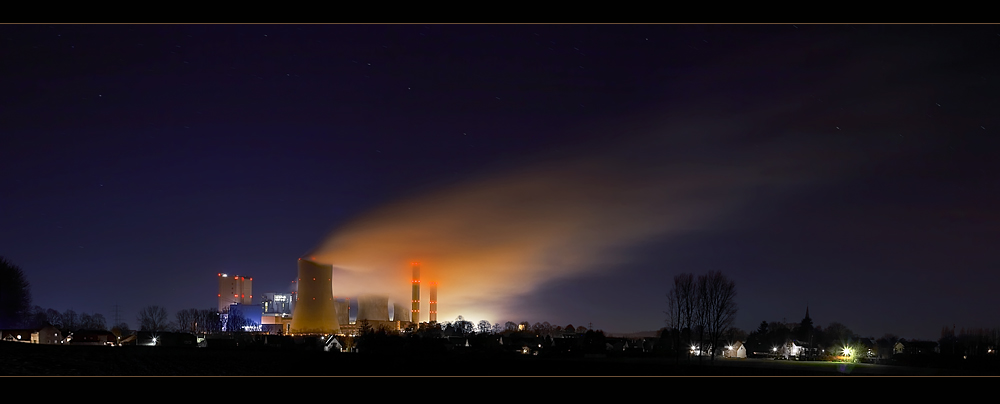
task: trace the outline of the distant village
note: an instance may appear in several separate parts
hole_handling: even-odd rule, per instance
[[[610,335],[592,326],[554,326],[550,323],[467,321],[461,315],[453,321],[437,322],[437,284],[431,284],[429,321],[419,322],[418,265],[414,264],[413,308],[409,310],[378,296],[361,298],[357,307],[333,297],[328,283],[319,281],[318,298],[302,299],[301,294],[263,293],[259,304],[252,303],[252,278],[219,275],[219,308],[178,310],[172,318],[163,306],[141,307],[138,317],[139,330],[132,330],[117,317],[110,330],[103,315],[46,309],[37,305],[2,319],[7,326],[0,330],[0,342],[48,345],[91,345],[113,347],[134,346],[221,349],[275,349],[351,353],[404,354],[418,352],[449,353],[471,352],[560,357],[606,357],[625,356],[671,358],[681,361],[751,360],[820,361],[950,367],[996,366],[1000,329],[958,329],[944,326],[937,341],[911,340],[887,333],[879,338],[858,335],[842,323],[832,322],[824,326],[814,325],[807,306],[801,322],[763,322],[749,333],[732,326],[736,311],[733,299],[736,285],[720,273],[678,275],[669,297],[668,326],[656,331],[626,335]],[[307,330],[313,324],[332,324],[331,330]],[[311,320],[312,309],[321,314],[320,321]],[[300,266],[316,265],[300,260]],[[313,301],[327,301],[320,306]]]
[[[995,363],[1000,329],[965,329],[943,328],[939,341],[908,340],[888,334],[878,338],[857,336],[845,326],[835,322],[825,327],[813,326],[808,310],[802,321],[795,323],[765,322],[748,334],[736,328],[729,329],[723,338],[713,343],[700,338],[698,330],[662,329],[654,335],[632,335],[614,336],[583,326],[552,326],[548,323],[508,322],[502,325],[484,321],[474,324],[459,317],[456,321],[436,324],[424,323],[416,329],[399,329],[362,320],[347,328],[348,334],[320,336],[285,335],[278,329],[257,331],[187,330],[131,330],[117,326],[109,330],[101,328],[102,316],[82,315],[88,321],[58,321],[55,325],[48,319],[72,318],[74,313],[59,313],[49,309],[44,321],[39,310],[36,319],[44,323],[28,328],[2,330],[2,341],[39,344],[70,345],[143,346],[206,348],[264,348],[371,353],[444,352],[492,352],[522,355],[565,357],[650,356],[675,358],[688,361],[739,360],[748,358],[797,361],[839,361],[884,364],[921,365],[965,363]]]

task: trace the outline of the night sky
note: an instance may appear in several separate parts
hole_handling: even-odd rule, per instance
[[[425,281],[440,281],[439,318],[583,325],[618,334],[663,328],[667,293],[676,274],[721,271],[738,285],[736,326],[750,332],[762,321],[799,322],[808,306],[815,324],[842,323],[863,336],[939,339],[941,327],[996,327],[1000,277],[1000,148],[1000,27],[984,25],[0,25],[0,254],[26,271],[35,306],[103,314],[111,327],[115,311],[134,328],[139,307],[153,304],[176,310],[217,306],[217,272],[254,277],[254,294],[290,291],[299,256],[334,264],[337,297],[379,292],[405,304],[409,297],[409,262],[421,261]]]

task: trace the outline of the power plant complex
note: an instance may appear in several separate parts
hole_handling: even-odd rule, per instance
[[[412,302],[408,311],[399,301],[391,304],[387,295],[365,294],[357,297],[357,312],[355,321],[351,321],[351,299],[338,299],[334,297],[333,266],[300,258],[297,263],[298,275],[294,283],[297,289],[291,293],[264,293],[258,305],[252,305],[252,278],[219,273],[219,311],[223,313],[236,313],[244,317],[248,313],[259,313],[260,318],[248,319],[262,329],[265,325],[272,330],[276,328],[285,334],[355,334],[362,323],[366,323],[374,329],[401,330],[415,329],[420,326],[420,263],[411,263],[412,276],[411,285]],[[430,282],[429,325],[437,322],[437,282]]]

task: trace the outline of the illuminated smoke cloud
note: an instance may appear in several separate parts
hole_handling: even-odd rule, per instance
[[[381,293],[399,302],[409,301],[409,262],[422,262],[422,282],[440,281],[441,320],[451,320],[460,314],[470,319],[502,320],[511,301],[548,281],[610,267],[624,259],[619,250],[658,235],[680,234],[717,225],[749,198],[769,197],[768,190],[813,178],[815,169],[833,156],[806,152],[799,146],[787,141],[761,146],[739,146],[741,151],[708,159],[700,148],[717,148],[716,142],[737,142],[714,134],[698,140],[658,144],[658,136],[634,137],[600,151],[582,152],[578,158],[529,166],[503,174],[476,179],[410,199],[397,201],[367,213],[336,230],[309,256],[336,267],[335,294]],[[422,319],[426,319],[427,286],[422,289]],[[693,130],[665,125],[661,132]]]
[[[857,65],[846,63],[840,76],[814,91],[779,94],[775,88],[749,102],[747,97],[720,97],[670,113],[612,121],[600,136],[579,136],[589,142],[574,157],[526,165],[504,173],[469,179],[463,183],[394,202],[370,211],[337,229],[310,255],[337,268],[335,294],[381,293],[399,302],[409,301],[409,262],[421,261],[424,286],[431,280],[440,281],[440,320],[450,320],[461,314],[468,319],[507,320],[514,299],[531,292],[547,282],[609,268],[628,259],[624,251],[655,236],[676,235],[725,226],[748,201],[780,197],[797,187],[858,174],[863,164],[880,159],[870,150],[857,150],[858,142],[876,142],[887,130],[920,130],[906,121],[895,121],[868,113],[879,105],[914,106],[918,84],[900,81],[899,92],[866,98],[856,94],[842,94],[841,83],[879,81]],[[831,109],[832,97],[850,97],[852,109]],[[421,316],[426,319],[427,287],[422,289]]]

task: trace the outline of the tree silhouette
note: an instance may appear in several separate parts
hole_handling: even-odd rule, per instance
[[[735,301],[736,293],[735,282],[731,281],[720,272],[713,271],[698,278],[698,292],[701,310],[701,316],[704,332],[708,334],[712,358],[714,362],[716,345],[721,337],[732,327],[737,311],[737,306]]]
[[[235,310],[230,310],[227,317],[226,324],[226,331],[231,333],[234,332],[244,332],[246,327],[249,327],[255,325],[252,321],[248,319],[243,315],[241,311]]]
[[[142,308],[137,317],[141,331],[167,331],[170,327],[167,310],[161,306],[151,305]]]
[[[366,335],[374,332],[374,328],[367,319],[363,319],[358,322],[358,335]]]
[[[492,326],[490,322],[486,320],[481,320],[478,324],[478,329],[480,334],[489,334],[492,330]]]
[[[674,333],[675,339],[675,346],[679,347],[687,345],[690,341],[690,336],[692,328],[696,319],[697,309],[697,297],[695,285],[695,279],[693,274],[679,274],[674,277],[674,282],[673,287],[668,294],[668,325],[679,332]],[[679,362],[681,349],[677,349],[677,359]],[[691,352],[685,348],[684,351]]]
[[[814,338],[815,328],[812,320],[809,315],[808,307],[807,307],[805,316],[799,325],[798,330],[798,334],[797,336],[800,341],[807,342],[809,350],[808,353],[808,357],[812,360],[812,355],[815,351],[815,343]]]
[[[26,320],[32,307],[31,302],[30,285],[27,281],[21,268],[8,261],[0,255],[0,329],[21,327]]]
[[[68,309],[62,313],[62,324],[64,332],[70,332],[78,330],[80,327],[80,317],[73,309]]]

